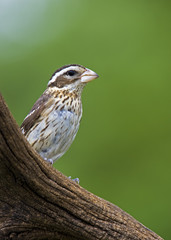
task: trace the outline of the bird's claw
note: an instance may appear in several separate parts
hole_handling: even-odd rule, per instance
[[[79,184],[80,180],[79,182],[79,178],[72,179],[71,176],[67,177],[76,183]]]
[[[43,159],[51,164],[53,164],[53,160],[51,159],[45,158]]]

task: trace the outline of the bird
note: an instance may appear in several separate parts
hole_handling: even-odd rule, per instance
[[[81,97],[82,91],[86,84],[91,81],[99,77],[97,73],[81,65],[77,64],[70,64],[62,67],[56,70],[50,79],[47,85],[46,89],[37,101],[36,101],[31,110],[24,120],[20,127],[22,132],[34,150],[46,161],[52,164],[62,156],[68,149],[74,140],[79,128],[81,117],[82,119],[82,104]]]

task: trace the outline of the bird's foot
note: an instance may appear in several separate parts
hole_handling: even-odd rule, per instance
[[[80,180],[79,182],[79,178],[71,179],[71,176],[67,177],[76,183],[79,184]]]
[[[43,159],[51,164],[53,164],[53,160],[51,159],[45,158]]]

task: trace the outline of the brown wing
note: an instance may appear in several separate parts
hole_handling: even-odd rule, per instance
[[[36,101],[31,110],[24,120],[21,126],[21,130],[24,131],[24,135],[26,135],[28,131],[32,128],[35,123],[41,115],[41,114],[44,109],[47,102],[50,97],[50,95],[45,93],[43,93],[37,101]]]

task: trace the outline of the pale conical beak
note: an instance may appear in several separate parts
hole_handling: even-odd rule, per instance
[[[86,68],[86,70],[81,76],[81,81],[82,83],[86,83],[93,80],[94,79],[95,79],[99,77],[98,74],[97,74],[93,71],[89,69]]]

